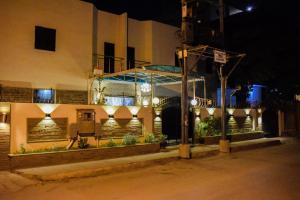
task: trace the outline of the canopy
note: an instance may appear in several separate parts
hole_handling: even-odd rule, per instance
[[[147,82],[151,82],[155,84],[161,85],[166,84],[173,84],[180,83],[181,81],[182,74],[181,73],[181,68],[179,67],[167,65],[148,65],[150,66],[145,66],[137,68],[127,70],[110,74],[106,74],[103,76],[104,80],[111,80],[129,82],[135,83],[134,82],[140,83]],[[194,81],[204,81],[204,77],[196,74],[190,74],[189,79],[191,79]]]

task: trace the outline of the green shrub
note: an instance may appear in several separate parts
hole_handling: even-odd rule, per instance
[[[26,148],[25,150],[24,144],[20,144],[20,150],[21,154],[27,153],[26,152]]]
[[[109,138],[108,143],[105,145],[108,147],[112,147],[117,146],[117,143],[111,138]]]
[[[196,131],[198,136],[201,137],[209,136],[213,136],[220,135],[220,120],[215,118],[205,118],[205,119],[198,123],[197,128],[196,126],[197,131]]]
[[[127,134],[123,136],[123,144],[126,145],[135,145],[137,143],[137,139],[136,136],[135,136],[131,134]]]
[[[159,143],[164,142],[167,138],[168,136],[163,134],[159,134],[161,135],[158,135],[157,139]]]
[[[156,136],[152,133],[150,133],[146,135],[145,138],[145,143],[155,143],[156,142],[155,137]]]

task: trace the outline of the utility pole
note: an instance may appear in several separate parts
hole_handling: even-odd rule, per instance
[[[220,152],[222,152],[226,153],[230,152],[230,147],[229,140],[227,140],[226,135],[226,93],[227,77],[224,72],[224,65],[222,64],[220,64],[219,76],[221,84],[221,128],[222,132],[221,139],[219,144]],[[223,0],[219,0],[219,20],[220,28],[219,26],[220,31],[220,35],[221,49],[224,49],[225,47],[224,36],[224,4]]]
[[[182,35],[182,42],[181,57],[183,61],[182,64],[182,77],[181,98],[181,143],[179,147],[179,156],[182,158],[190,158],[190,146],[188,143],[188,125],[189,127],[188,118],[188,101],[187,80],[188,69],[187,62],[187,55],[186,44],[190,42],[192,33],[190,27],[192,26],[190,22],[191,17],[191,13],[189,12],[187,4],[187,0],[182,0],[182,23],[181,27]]]

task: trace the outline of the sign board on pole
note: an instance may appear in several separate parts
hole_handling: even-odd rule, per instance
[[[223,63],[221,64],[226,64],[227,61],[226,52],[217,50],[214,50],[214,62]]]

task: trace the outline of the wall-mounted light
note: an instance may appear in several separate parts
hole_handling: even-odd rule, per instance
[[[260,115],[262,113],[262,109],[260,108],[257,110]]]
[[[142,101],[143,106],[147,107],[149,105],[149,101],[146,99],[144,99],[143,102]]]
[[[112,118],[113,120],[114,116],[113,114],[109,114],[108,116],[111,120]]]
[[[51,119],[51,113],[46,113],[45,115],[45,119]]]
[[[127,106],[128,109],[132,115],[137,115],[138,111],[139,113],[140,107],[136,106],[135,106]]]
[[[133,118],[137,118],[138,117],[137,114],[133,114],[132,116]]]
[[[197,108],[194,110],[196,117],[199,117],[200,115],[200,110],[201,109]]]
[[[7,121],[7,114],[5,113],[0,113],[0,123],[6,123]]]
[[[210,116],[213,116],[215,111],[215,108],[207,108],[207,110]]]
[[[228,114],[231,116],[233,116],[233,114],[235,110],[236,109],[230,108],[228,109],[227,110]]]
[[[103,108],[108,115],[109,118],[114,118],[114,115],[116,111],[117,111],[119,107],[115,106],[103,106]]]
[[[46,114],[47,112],[47,114],[51,114],[59,105],[60,104],[37,104],[40,109]]]
[[[251,109],[244,109],[244,110],[246,114],[246,115],[250,115],[250,113]]]

